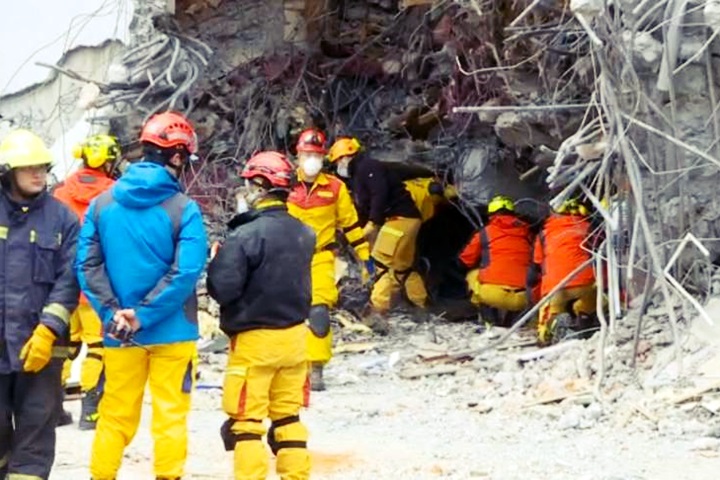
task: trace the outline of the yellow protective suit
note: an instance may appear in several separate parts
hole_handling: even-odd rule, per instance
[[[479,269],[474,269],[467,273],[466,279],[471,295],[471,302],[476,305],[486,305],[497,309],[515,312],[521,311],[527,307],[527,293],[525,289],[517,288],[513,288],[508,286],[491,284],[481,284],[478,277]]]
[[[371,296],[371,302],[375,310],[382,313],[390,309],[395,294],[403,290],[410,301],[417,306],[422,308],[426,307],[428,296],[422,277],[414,270],[417,238],[421,225],[435,216],[438,205],[457,194],[452,186],[441,188],[443,195],[431,193],[431,185],[440,183],[432,177],[407,180],[403,183],[420,215],[421,219],[394,217],[386,221],[380,231],[373,247],[372,256],[376,261],[378,274]]]
[[[291,192],[287,204],[289,213],[313,229],[316,235],[316,252],[312,264],[312,306],[324,305],[331,309],[337,304],[338,292],[335,282],[335,255],[334,250],[337,230],[342,230],[348,241],[354,249],[359,260],[366,262],[369,258],[369,245],[363,235],[363,231],[358,222],[358,215],[346,186],[340,179],[328,174],[320,173],[314,182],[310,185],[304,181],[302,170],[298,170],[298,176],[300,181]],[[311,325],[312,334],[307,337],[307,352],[309,362],[324,364],[328,362],[332,355],[332,334],[328,324],[316,326]],[[316,332],[328,332],[320,337]]]
[[[597,301],[596,297],[597,291],[595,284],[592,285],[573,287],[560,290],[549,299],[541,308],[538,324],[538,339],[540,343],[547,343],[551,340],[552,334],[552,320],[559,314],[567,311],[568,304],[572,303],[572,309],[575,316],[582,314],[592,314],[596,312],[597,308]]]
[[[152,399],[152,433],[154,440],[154,464],[155,476],[163,478],[174,478],[183,476],[187,452],[187,416],[190,409],[191,393],[194,383],[197,358],[196,342],[180,342],[146,347],[118,347],[105,349],[105,366],[107,377],[112,380],[105,383],[103,396],[99,406],[99,418],[92,448],[90,469],[93,480],[114,480],[121,465],[124,450],[131,442],[139,425],[145,387],[148,382]]]
[[[70,344],[73,350],[79,351],[83,342],[88,346],[87,355],[82,363],[80,383],[82,392],[87,392],[97,386],[103,367],[103,355],[104,357],[102,326],[100,319],[90,305],[81,302],[70,318]],[[64,362],[62,378],[64,384],[70,376],[72,360],[68,360]]]
[[[234,471],[236,480],[266,480],[268,473],[269,458],[261,437],[267,432],[263,422],[268,417],[273,423],[272,434],[268,434],[268,442],[277,455],[276,470],[282,480],[304,480],[310,478],[310,458],[306,446],[308,435],[307,429],[299,420],[300,409],[307,403],[309,387],[305,347],[308,333],[304,324],[285,329],[259,329],[241,333],[232,338],[223,391],[223,409],[231,418],[226,424],[234,445]]]
[[[420,219],[412,218],[396,217],[385,222],[379,232],[372,251],[372,256],[376,261],[378,276],[372,290],[371,297],[371,302],[374,309],[381,313],[388,311],[392,305],[393,296],[402,289],[412,303],[419,307],[425,308],[427,301],[427,294],[422,277],[414,269],[417,237],[422,223]]]

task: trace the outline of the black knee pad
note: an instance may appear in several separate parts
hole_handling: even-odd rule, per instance
[[[310,329],[315,336],[319,338],[323,338],[327,336],[330,330],[330,318],[329,307],[326,305],[315,305],[311,307],[308,319],[308,324]]]
[[[258,434],[246,433],[242,433],[240,434],[232,432],[232,427],[237,420],[230,418],[224,422],[220,430],[220,435],[223,441],[224,447],[226,451],[232,451],[235,449],[236,443],[243,441],[248,441],[261,440],[262,436]]]
[[[275,438],[275,429],[301,421],[298,414],[273,421],[267,435],[267,441],[270,448],[274,455],[277,455],[279,451],[284,448],[307,448],[307,442],[303,441],[286,441],[278,442]]]

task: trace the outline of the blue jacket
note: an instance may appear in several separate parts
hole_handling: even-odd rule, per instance
[[[141,326],[134,339],[140,345],[165,344],[198,339],[196,284],[205,266],[207,255],[207,240],[201,213],[197,204],[182,193],[178,181],[162,166],[145,161],[131,166],[110,190],[96,198],[90,205],[80,232],[75,268],[81,288],[100,317],[106,332],[116,310],[134,308]],[[112,347],[120,344],[106,335],[105,345]]]
[[[20,205],[9,198],[4,190],[0,189],[0,288],[3,293],[0,297],[0,374],[23,371],[19,356],[21,349],[39,323],[46,325],[58,336],[55,346],[66,344],[70,314],[77,306],[79,291],[72,267],[79,228],[78,218],[68,208],[44,192],[27,205]],[[53,356],[60,356],[59,348],[53,352]]]

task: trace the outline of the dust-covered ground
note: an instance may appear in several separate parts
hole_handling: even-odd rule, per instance
[[[685,390],[658,380],[662,375],[654,375],[654,388],[635,384],[618,366],[621,349],[610,353],[609,379],[601,402],[580,394],[591,384],[578,373],[580,362],[596,339],[577,343],[558,358],[519,364],[517,354],[535,349],[525,346],[487,354],[482,358],[463,363],[454,374],[403,379],[408,368],[425,368],[427,364],[417,360],[417,353],[428,348],[428,337],[437,348],[456,349],[446,343],[479,344],[487,334],[476,333],[472,324],[414,326],[407,323],[390,337],[364,339],[375,344],[369,352],[339,354],[327,369],[328,391],[314,394],[311,406],[302,416],[311,431],[310,448],[313,459],[312,478],[333,480],[370,479],[585,479],[709,480],[720,478],[720,433],[710,397],[676,404],[666,399]],[[186,479],[232,479],[231,454],[224,452],[218,432],[225,415],[219,410],[223,354],[206,356],[190,419],[190,443]],[[86,478],[93,432],[79,432],[75,425],[58,429],[58,452],[52,480]],[[126,454],[119,480],[152,479],[152,446],[149,430],[150,407],[147,401],[142,427]],[[639,370],[652,372],[668,349],[651,343],[643,348],[647,364]],[[80,402],[68,402],[66,406],[78,414]],[[559,401],[546,401],[564,392],[569,398]]]

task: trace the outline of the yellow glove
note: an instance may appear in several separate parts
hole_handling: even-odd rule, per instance
[[[447,185],[444,189],[444,197],[449,200],[452,200],[458,197],[458,193],[456,188],[452,185]]]
[[[49,362],[52,356],[52,348],[57,336],[49,328],[44,325],[40,324],[35,329],[31,337],[23,347],[20,353],[20,360],[23,361],[23,371],[35,373],[43,369]]]
[[[363,231],[364,235],[370,246],[372,248],[374,244],[380,229],[378,225],[377,225],[372,222],[369,222],[364,226]]]

